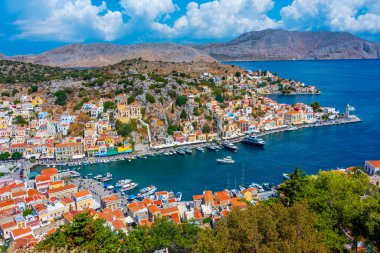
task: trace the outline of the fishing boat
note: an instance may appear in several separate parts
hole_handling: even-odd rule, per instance
[[[238,148],[237,146],[232,143],[228,141],[224,141],[222,144],[223,147],[229,150],[233,150],[231,151],[237,152]]]
[[[228,164],[232,164],[236,162],[233,160],[232,159],[230,156],[228,156],[224,158],[217,159],[215,160],[219,163]]]
[[[213,152],[217,151],[217,149],[214,145],[211,145],[206,147],[211,151],[215,151]]]
[[[192,154],[192,149],[188,148],[186,148],[185,151],[187,154]]]
[[[261,138],[259,138],[255,136],[247,136],[242,139],[242,143],[253,145],[259,146],[263,146],[265,145],[265,141]]]
[[[286,131],[294,131],[298,130],[298,128],[294,126],[287,128]]]
[[[282,175],[285,180],[290,180],[290,178],[289,174],[285,173],[282,174]]]
[[[177,202],[180,202],[182,198],[182,192],[178,192],[175,194],[175,198]]]
[[[180,155],[185,155],[185,151],[181,149],[178,149],[176,152]]]
[[[94,176],[93,179],[97,180],[101,180],[99,179],[103,178],[103,176],[99,174],[99,175]]]
[[[236,189],[232,189],[231,192],[234,196],[238,197],[242,195],[241,194],[240,191]]]
[[[124,192],[125,191],[129,191],[136,188],[137,186],[138,188],[138,183],[132,182],[130,183],[128,183],[126,184],[121,187],[120,191]]]
[[[203,152],[206,151],[201,147],[196,147],[197,152],[198,151]]]
[[[250,186],[257,189],[259,193],[260,192],[264,192],[264,188],[259,184],[255,183],[252,183]]]
[[[120,187],[124,185],[132,182],[132,180],[130,179],[123,179],[119,180],[116,184],[116,186]]]
[[[154,185],[152,185],[141,189],[140,192],[141,193],[150,193],[147,195],[149,195],[155,192],[157,189]]]

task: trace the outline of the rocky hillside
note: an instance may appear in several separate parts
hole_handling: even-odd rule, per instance
[[[216,43],[197,45],[192,46],[220,61],[237,61],[260,60],[277,60],[300,59],[365,59],[380,58],[380,43],[370,42],[359,38],[349,33],[333,32],[301,32],[269,29],[261,31],[245,33],[231,41],[223,43]]]
[[[74,44],[61,47],[48,51],[38,55],[31,55],[11,57],[15,60],[50,66],[69,67],[99,67],[114,64],[124,60],[139,58],[149,61],[178,62],[213,62],[216,60],[206,54],[200,52],[196,49],[187,46],[170,43],[141,44],[127,45],[121,45],[99,43],[95,44]]]

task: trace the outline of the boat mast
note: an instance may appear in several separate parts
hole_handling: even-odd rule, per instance
[[[241,181],[242,179],[241,185],[244,186],[244,165],[243,163],[242,176]]]

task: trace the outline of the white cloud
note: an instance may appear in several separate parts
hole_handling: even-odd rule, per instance
[[[281,9],[281,20],[275,20],[267,16],[274,7],[274,1],[282,0],[212,0],[199,4],[194,0],[186,5],[186,9],[182,10],[175,4],[176,0],[112,0],[119,3],[119,10],[111,11],[104,1],[99,5],[95,5],[92,0],[7,0],[13,7],[13,12],[19,18],[13,23],[18,26],[20,33],[16,38],[29,38],[71,42],[87,41],[93,39],[110,41],[130,35],[135,40],[148,40],[152,38],[192,40],[201,39],[228,39],[233,38],[245,32],[273,28],[281,28],[297,30],[317,30],[321,29],[337,31],[346,31],[358,34],[378,34],[380,30],[380,0],[336,0],[295,0],[288,6]],[[178,18],[172,19],[171,15]]]
[[[374,34],[380,32],[380,0],[344,0],[344,2],[340,0],[294,0],[291,5],[282,8],[281,13],[282,18],[281,21],[282,26],[289,29],[304,30],[311,30],[326,29],[334,31],[345,31],[355,33],[370,33]]]
[[[161,23],[155,23],[153,28],[165,34],[169,37],[191,37],[196,39],[215,38],[230,38],[239,35],[244,32],[277,27],[277,22],[267,17],[267,12],[273,8],[274,4],[273,0],[215,0],[198,5],[196,2],[190,2],[187,6],[185,15],[178,18],[171,27]]]
[[[121,12],[117,11],[110,11],[104,2],[98,6],[92,4],[91,0],[31,0],[26,3],[22,4],[22,10],[19,10],[20,19],[14,22],[19,28],[21,32],[16,38],[25,38],[42,39],[69,42],[79,42],[94,38],[109,41],[116,40],[122,33],[124,24]],[[20,3],[21,1],[15,1]]]

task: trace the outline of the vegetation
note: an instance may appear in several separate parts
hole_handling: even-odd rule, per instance
[[[187,102],[187,98],[184,96],[181,95],[177,97],[176,101],[176,105],[178,106],[182,106],[186,104]]]
[[[67,101],[67,96],[66,91],[60,90],[56,92],[55,91],[54,95],[56,98],[56,99],[55,103],[62,106],[65,105],[66,105]]]
[[[138,227],[126,236],[122,233],[114,233],[104,226],[104,221],[93,219],[84,214],[76,216],[72,225],[66,225],[37,246],[39,250],[47,250],[68,247],[68,250],[78,248],[82,251],[97,252],[152,252],[157,249],[168,248],[170,252],[266,252],[344,252],[344,245],[350,241],[342,230],[352,235],[355,241],[362,240],[376,247],[380,246],[380,203],[379,191],[371,186],[367,176],[358,169],[349,175],[336,172],[321,172],[316,176],[307,176],[303,171],[296,169],[289,179],[282,184],[280,189],[281,197],[264,202],[257,206],[249,205],[246,210],[234,209],[229,213],[227,218],[220,221],[216,224],[206,219],[204,223],[215,225],[214,229],[209,228],[201,229],[196,225],[189,223],[177,225],[165,219],[155,221],[152,227]]]

